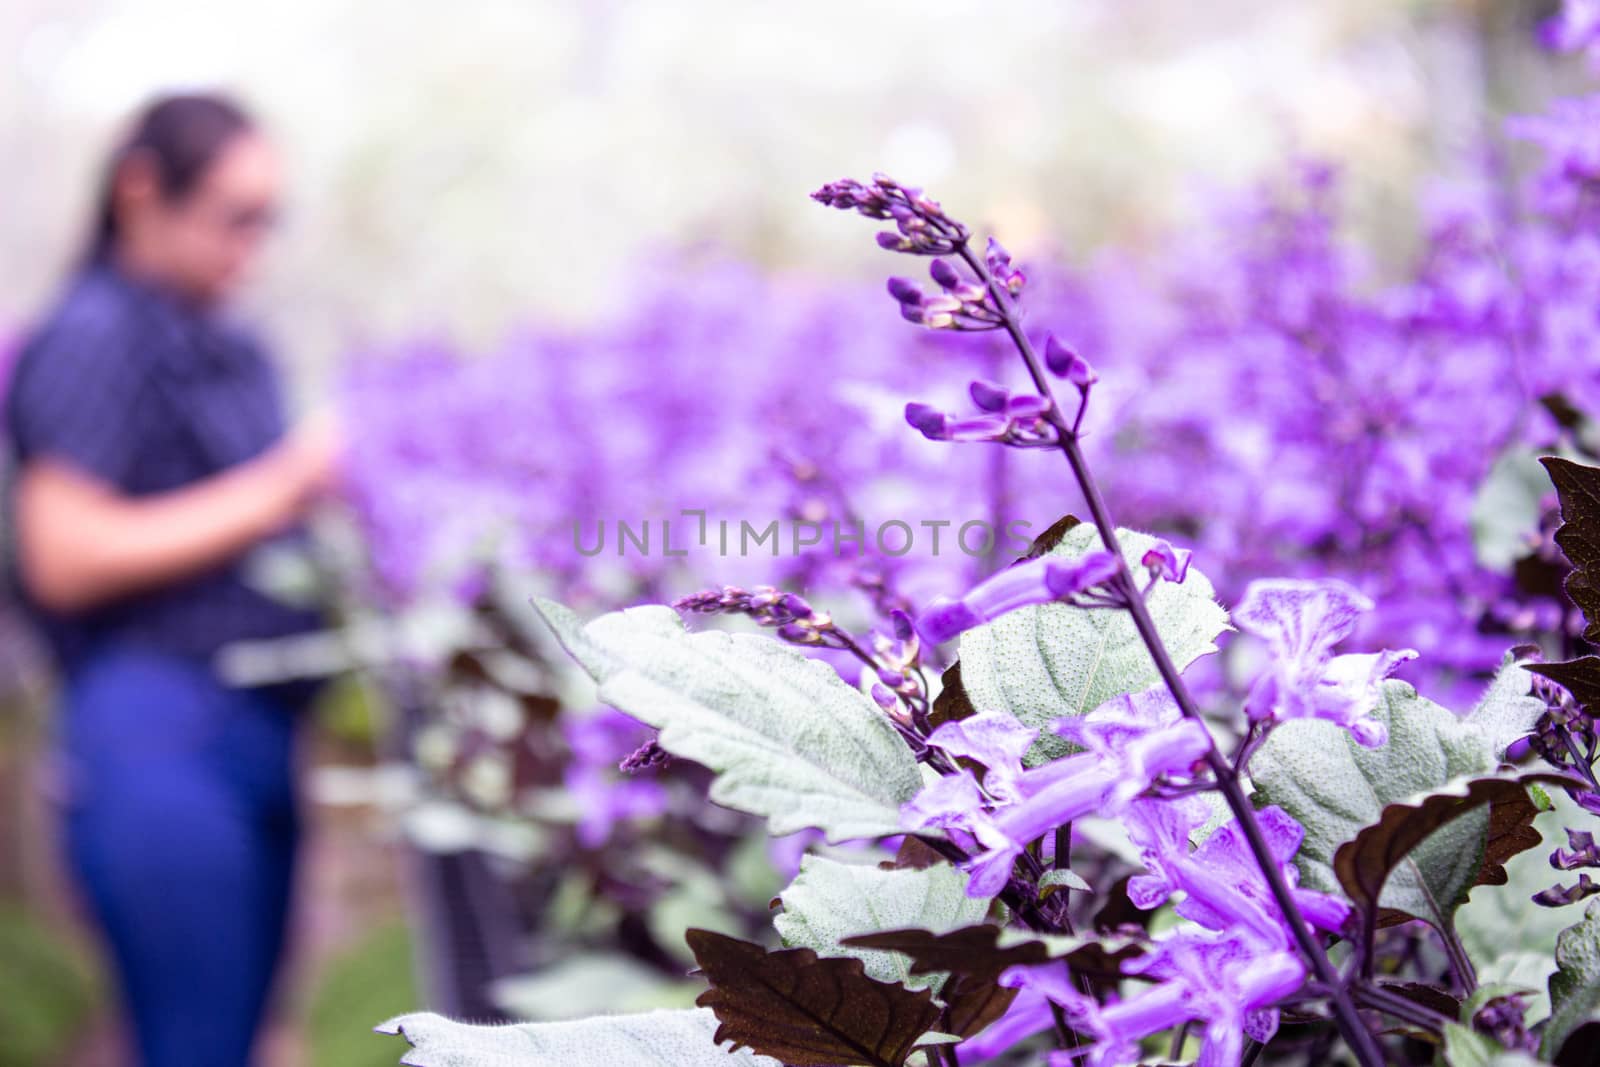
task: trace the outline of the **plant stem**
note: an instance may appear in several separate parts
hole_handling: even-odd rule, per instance
[[[1445,947],[1453,975],[1462,988],[1464,996],[1469,996],[1477,989],[1477,977],[1475,968],[1455,930],[1451,928],[1438,931]]]
[[[1039,393],[1050,405],[1047,417],[1059,435],[1058,447],[1066,458],[1087,505],[1103,545],[1120,566],[1115,580],[1138,632],[1153,659],[1158,672],[1184,716],[1205,726],[1205,721],[1169,653],[1124,558],[1110,511],[1083,455],[1075,429],[1063,415],[1038,354],[1024,332],[1014,302],[989,271],[985,262],[964,242],[958,248],[961,257],[985,285],[1002,314],[1003,324]],[[1383,1054],[1327,955],[1305,921],[1279,865],[1268,846],[1253,809],[1230,765],[1206,726],[1209,747],[1205,758],[1297,943],[1319,981],[1327,988],[1340,1032],[1363,1067],[1383,1067]]]
[[[1354,995],[1364,1005],[1434,1032],[1442,1032],[1444,1026],[1454,1020],[1424,1005],[1375,984],[1361,983],[1354,988]]]

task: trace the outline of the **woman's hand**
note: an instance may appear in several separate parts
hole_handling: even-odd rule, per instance
[[[344,437],[332,412],[323,410],[305,418],[264,457],[269,471],[267,476],[281,479],[286,511],[283,522],[290,524],[302,517],[307,508],[336,487]]]
[[[129,496],[59,460],[44,456],[27,463],[21,472],[16,493],[20,571],[25,586],[39,605],[62,614],[79,613],[126,595],[176,582],[227,564],[261,541],[292,526],[336,484],[341,438],[333,418],[322,414],[306,420],[276,445],[253,460],[177,490],[146,496]]]

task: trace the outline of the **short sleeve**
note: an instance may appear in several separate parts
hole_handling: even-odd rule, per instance
[[[57,458],[112,486],[125,487],[139,449],[137,430],[143,390],[148,381],[136,361],[137,345],[122,315],[86,314],[60,316],[26,345],[17,365],[7,401],[8,426],[19,462],[41,457]]]

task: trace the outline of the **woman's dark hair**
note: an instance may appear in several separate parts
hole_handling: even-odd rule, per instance
[[[177,201],[189,194],[232,138],[254,129],[254,121],[240,105],[225,96],[213,94],[177,94],[160,97],[147,104],[106,165],[87,257],[91,262],[103,259],[112,249],[120,234],[115,205],[115,187],[119,170],[128,159],[140,155],[151,162],[161,194],[169,201]]]

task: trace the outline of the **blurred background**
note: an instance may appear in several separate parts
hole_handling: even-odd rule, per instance
[[[860,228],[821,214],[805,196],[825,180],[881,170],[927,186],[963,218],[1004,234],[1014,253],[1083,263],[1104,247],[1140,249],[1192,223],[1208,190],[1239,187],[1295,154],[1337,160],[1345,174],[1348,224],[1383,258],[1410,254],[1423,179],[1479,153],[1504,119],[1584,83],[1583,60],[1540,54],[1533,30],[1556,6],[1539,0],[1017,0],[885,0],[838,6],[741,0],[475,0],[408,6],[357,0],[10,0],[0,7],[0,258],[0,348],[23,332],[49,299],[81,242],[98,168],[123,119],[157,90],[221,86],[257,109],[289,160],[288,212],[244,309],[272,338],[303,406],[325,397],[352,354],[429,336],[468,348],[490,348],[519,329],[579,329],[635,310],[639,276],[679,249],[708,246],[762,269],[879,284],[886,266]],[[346,680],[330,689],[313,749],[313,830],[292,967],[267,1052],[272,1067],[394,1063],[399,1050],[365,1029],[390,1014],[442,1000],[421,940],[443,936],[425,918],[441,892],[399,843],[392,800],[412,787],[387,775],[393,722],[370,682]],[[0,717],[0,1034],[0,1063],[102,1067],[121,1062],[120,1034],[94,954],[57,867],[48,813],[38,791],[49,681],[18,632],[8,647],[17,682]],[[682,918],[695,883],[680,878],[666,918]],[[770,890],[760,874],[749,876],[750,901]],[[616,968],[582,978],[615,989]],[[583,909],[547,885],[541,897]],[[742,863],[733,844],[718,864]]]

